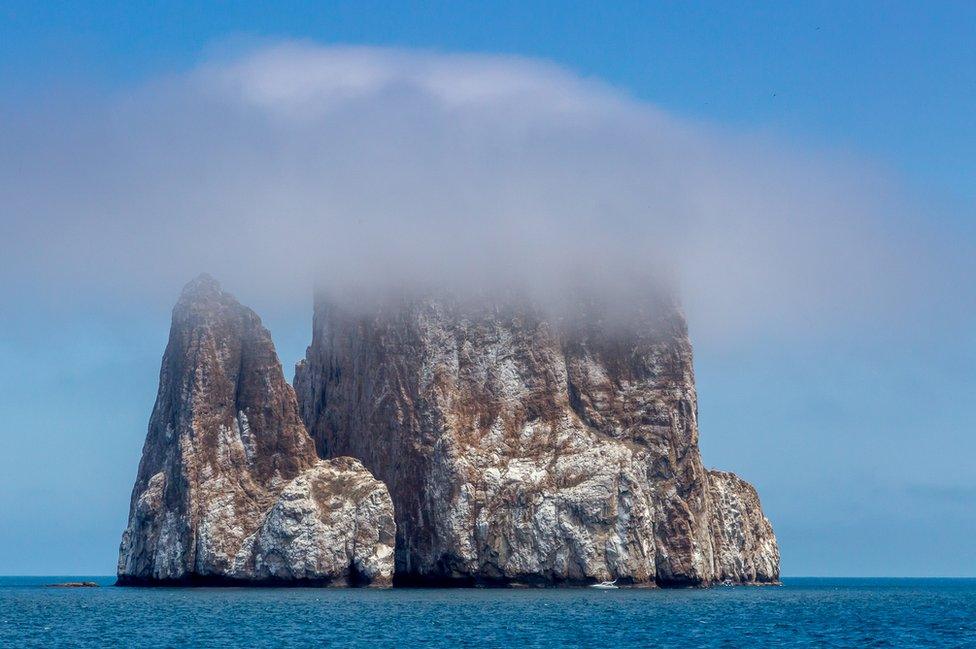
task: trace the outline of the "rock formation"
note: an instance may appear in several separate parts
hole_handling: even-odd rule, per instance
[[[296,392],[285,381],[269,334],[258,318],[205,275],[188,284],[175,308],[157,395],[120,550],[119,584],[192,583],[292,583],[390,585],[394,576],[405,584],[570,585],[613,579],[633,585],[702,586],[728,580],[737,583],[777,583],[780,559],[775,537],[752,486],[730,473],[705,470],[700,457],[692,353],[683,314],[666,296],[626,313],[612,313],[592,299],[558,312],[512,297],[467,301],[442,295],[350,305],[317,298],[312,343],[296,372]]]
[[[697,402],[687,328],[681,311],[666,299],[622,318],[606,318],[597,304],[582,309],[578,318],[556,318],[514,299],[474,305],[444,296],[351,309],[321,298],[316,303],[312,343],[295,373],[301,415],[322,457],[354,456],[390,488],[396,511],[396,574],[401,583],[506,584],[583,584],[606,579],[642,585],[706,585],[727,579],[740,583],[776,583],[779,557],[775,538],[752,487],[731,474],[705,470],[698,451]]]
[[[118,567],[119,584],[186,583],[301,583],[389,585],[392,577],[395,528],[392,504],[388,489],[352,458],[320,459],[300,418],[293,389],[286,383],[270,336],[255,313],[244,307],[205,275],[188,284],[173,311],[172,326],[161,369],[159,390],[132,495],[128,527],[123,534]]]

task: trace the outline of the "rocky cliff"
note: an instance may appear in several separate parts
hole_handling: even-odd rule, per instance
[[[608,578],[635,585],[698,586],[728,580],[739,583],[776,583],[779,560],[776,540],[754,488],[731,473],[704,470],[698,450],[697,402],[687,328],[680,310],[665,297],[620,315],[591,300],[559,313],[513,297],[468,302],[445,296],[384,301],[348,308],[321,298],[316,303],[312,344],[295,374],[298,397],[284,379],[269,333],[254,314],[204,275],[188,285],[176,305],[153,412],[120,550],[118,583],[297,583],[390,585],[394,574],[404,584],[585,584]]]
[[[169,340],[162,362],[159,389],[131,499],[129,522],[121,544],[118,571],[119,584],[164,583],[313,582],[317,583],[389,585],[392,579],[395,526],[390,492],[357,461],[348,457],[321,461],[298,413],[294,391],[285,380],[270,335],[256,315],[225,292],[210,277],[203,276],[187,285],[174,309]]]
[[[583,584],[606,579],[641,585],[706,585],[727,579],[740,583],[772,583],[778,580],[779,548],[753,488],[732,474],[706,471],[700,457],[691,346],[682,312],[665,299],[621,318],[607,318],[598,304],[589,304],[572,318],[555,317],[516,299],[470,304],[449,297],[409,299],[350,309],[320,298],[316,303],[312,343],[295,373],[301,415],[322,457],[353,455],[389,487],[396,511],[396,574],[402,583],[507,584]]]

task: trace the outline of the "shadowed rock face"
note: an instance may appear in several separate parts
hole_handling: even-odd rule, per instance
[[[727,578],[740,583],[777,582],[779,557],[775,538],[753,488],[731,474],[705,471],[700,458],[691,347],[682,313],[667,301],[622,319],[605,320],[595,304],[574,320],[548,318],[517,300],[503,300],[490,307],[465,305],[448,298],[429,298],[348,311],[320,298],[316,304],[312,344],[295,374],[302,416],[322,456],[353,455],[390,487],[397,517],[396,574],[405,583],[570,584],[617,578],[622,584],[705,585]]]
[[[171,331],[160,374],[160,384],[131,501],[129,523],[122,540],[118,568],[119,583],[317,582],[321,583],[389,585],[392,576],[395,527],[388,489],[352,458],[321,461],[298,413],[294,392],[285,380],[270,336],[257,315],[223,292],[214,280],[204,275],[187,285],[173,312]]]

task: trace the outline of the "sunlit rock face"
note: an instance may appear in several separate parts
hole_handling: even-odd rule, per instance
[[[731,474],[705,471],[700,458],[692,354],[684,317],[666,298],[621,317],[607,317],[599,304],[585,304],[570,317],[549,315],[517,298],[468,303],[449,297],[426,297],[351,308],[320,298],[316,302],[312,343],[295,374],[302,416],[323,457],[353,455],[390,488],[396,511],[396,575],[402,583],[518,584],[559,585],[618,579],[618,583],[670,586],[703,586],[727,579],[740,583],[772,583],[778,580],[779,549],[753,488]]]
[[[159,389],[131,501],[129,521],[121,545],[117,576],[121,584],[178,583],[244,583],[310,582],[337,585],[389,585],[392,579],[395,526],[390,492],[353,458],[320,460],[298,413],[294,390],[286,383],[270,336],[255,313],[224,292],[214,280],[203,275],[186,286],[173,312],[170,336],[162,364]]]
[[[771,525],[762,512],[758,495],[754,487],[731,472],[708,471],[710,495],[713,508],[712,529],[716,579],[744,583],[765,583],[778,581],[779,567],[779,551]]]

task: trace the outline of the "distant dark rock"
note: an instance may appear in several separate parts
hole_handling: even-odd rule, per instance
[[[86,588],[99,587],[99,583],[88,581],[84,581],[80,582],[67,582],[51,584],[46,585],[49,587],[56,588]]]

